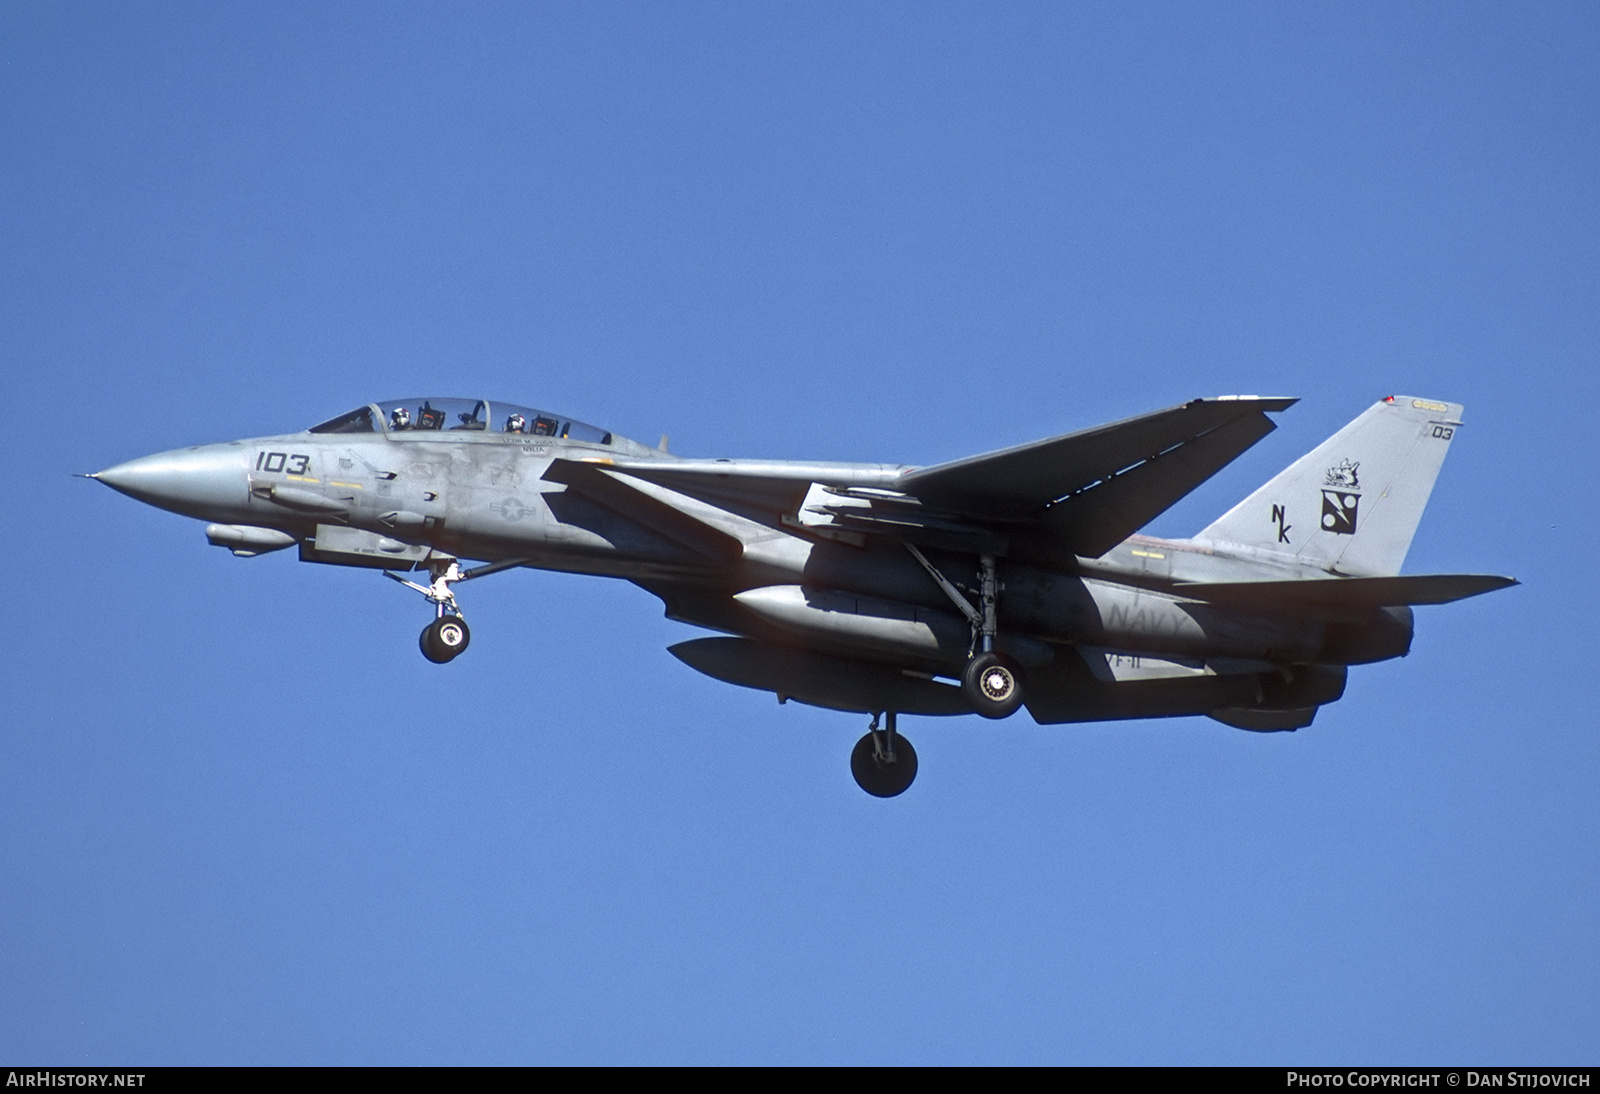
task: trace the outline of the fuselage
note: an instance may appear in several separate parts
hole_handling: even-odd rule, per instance
[[[881,660],[932,674],[956,673],[970,653],[970,627],[921,564],[891,538],[838,535],[806,516],[805,498],[816,486],[890,492],[911,467],[903,465],[683,459],[609,433],[557,424],[544,434],[493,427],[518,416],[480,402],[465,427],[392,428],[390,406],[378,404],[305,432],[192,447],[137,459],[97,474],[99,480],[142,501],[214,524],[213,541],[247,555],[297,542],[306,560],[407,570],[436,555],[630,579],[663,597],[675,618],[712,629]],[[1002,644],[1024,665],[1050,659],[1062,644],[1192,660],[1229,659],[1263,664],[1354,664],[1402,655],[1410,648],[1411,611],[1395,607],[1335,620],[1258,607],[1245,612],[1183,596],[1184,583],[1305,578],[1305,567],[1192,541],[1133,536],[1097,559],[1063,556],[1025,537],[997,543]],[[927,557],[961,583],[971,569],[970,555],[927,545]],[[328,429],[341,421],[371,428]]]
[[[424,659],[446,665],[468,648],[472,631],[454,587],[516,566],[622,578],[660,598],[669,617],[716,632],[670,645],[676,659],[711,678],[811,705],[872,716],[850,756],[853,777],[870,795],[895,797],[916,777],[916,752],[898,731],[899,715],[1010,717],[1023,708],[1041,725],[1202,715],[1247,732],[1298,731],[1344,694],[1349,666],[1405,655],[1413,638],[1412,604],[1442,604],[1516,584],[1509,576],[1400,573],[1444,454],[1461,427],[1459,404],[1387,396],[1187,540],[1144,536],[1138,532],[1272,430],[1292,397],[1222,396],[932,466],[679,458],[557,413],[487,400],[415,399],[371,403],[297,433],[197,446],[130,461],[91,476],[141,501],[208,522],[207,540],[245,558],[295,547],[302,561],[379,570],[427,599],[433,617],[417,638]]]

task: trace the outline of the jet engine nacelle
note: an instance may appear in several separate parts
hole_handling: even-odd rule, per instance
[[[915,656],[959,665],[968,660],[972,633],[969,623],[952,613],[905,602],[835,590],[796,585],[777,585],[737,592],[733,599],[763,620],[796,636],[837,647],[845,646],[892,656]],[[996,648],[1025,666],[1048,665],[1055,655],[1049,644],[1017,635],[1002,635]]]

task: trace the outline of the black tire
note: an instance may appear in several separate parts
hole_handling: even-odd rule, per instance
[[[1013,661],[992,652],[978,654],[970,660],[963,674],[962,684],[964,692],[978,714],[989,719],[1003,719],[1014,713],[1022,703],[1023,689],[1020,669]]]
[[[439,648],[434,641],[434,632],[433,625],[431,624],[421,632],[419,639],[419,647],[422,654],[429,661],[438,664],[446,663],[451,659],[449,653]]]
[[[915,778],[918,764],[916,752],[906,738],[896,733],[894,740],[895,763],[881,764],[877,758],[873,735],[869,732],[859,740],[852,752],[851,759],[852,774],[860,787],[869,794],[882,798],[894,797],[907,790]]]
[[[462,617],[446,615],[435,620],[421,634],[419,644],[424,657],[435,663],[447,663],[464,652],[470,642],[470,630]]]

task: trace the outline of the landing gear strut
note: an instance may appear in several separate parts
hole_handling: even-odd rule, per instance
[[[897,733],[895,712],[891,711],[886,714],[886,729],[879,731],[879,715],[874,715],[868,733],[861,738],[852,751],[851,766],[853,776],[863,790],[876,797],[887,798],[899,795],[909,788],[917,773],[917,756],[909,741]]]
[[[985,554],[980,556],[980,614],[975,628],[976,650],[963,673],[962,684],[965,693],[981,716],[992,719],[1005,718],[1015,712],[1023,699],[1019,666],[994,651],[997,628],[998,586],[994,556]]]
[[[386,576],[420,593],[435,606],[436,618],[422,632],[419,643],[422,654],[433,663],[447,663],[464,652],[470,641],[470,632],[451,588],[453,584],[524,565],[528,560],[524,558],[507,559],[462,571],[456,559],[450,556],[430,557],[427,563],[431,581],[427,586],[411,581],[392,571],[384,570]]]
[[[433,663],[447,663],[464,652],[470,641],[470,630],[461,614],[450,584],[465,579],[455,559],[430,560],[429,569],[432,580],[427,587],[400,577],[391,571],[384,571],[386,575],[421,593],[436,607],[436,618],[420,633],[419,644],[423,656]]]
[[[1022,703],[1023,693],[1020,666],[994,649],[998,629],[997,614],[999,586],[994,555],[986,554],[979,555],[979,606],[975,607],[914,545],[907,543],[907,548],[954,604],[968,619],[972,627],[971,653],[962,675],[963,691],[977,713],[986,718],[1001,719],[1012,715]]]

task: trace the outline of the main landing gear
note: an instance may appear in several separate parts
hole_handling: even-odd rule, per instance
[[[986,718],[1000,719],[1010,716],[1022,703],[1022,689],[1017,666],[999,654],[990,651],[978,653],[970,659],[963,673],[962,688],[978,714]]]
[[[909,741],[897,733],[896,712],[890,711],[885,715],[886,729],[879,731],[879,715],[874,715],[868,733],[858,741],[851,754],[851,768],[858,785],[869,794],[882,798],[895,797],[909,788],[917,773],[917,756]]]
[[[907,543],[906,547],[956,606],[968,619],[972,627],[971,654],[962,675],[962,688],[977,714],[990,719],[1003,719],[1014,713],[1023,701],[1022,673],[1019,665],[995,650],[999,584],[997,580],[995,558],[989,554],[979,555],[979,606],[975,607],[914,545]]]

